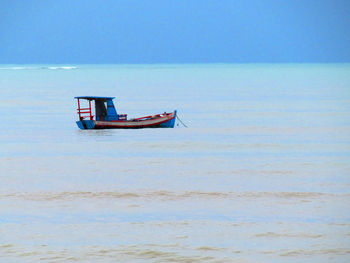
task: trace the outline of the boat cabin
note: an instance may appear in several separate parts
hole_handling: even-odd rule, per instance
[[[81,121],[85,119],[93,120],[95,116],[95,121],[119,121],[127,119],[127,114],[121,114],[119,116],[113,102],[114,97],[107,97],[85,96],[80,96],[74,98],[78,100],[77,101],[78,105],[77,112],[79,116],[79,120]],[[81,100],[85,100],[88,101],[88,105],[83,107],[81,105]]]

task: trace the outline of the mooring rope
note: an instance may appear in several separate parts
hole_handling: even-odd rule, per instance
[[[178,116],[177,114],[176,117],[184,127],[188,128],[181,120]]]

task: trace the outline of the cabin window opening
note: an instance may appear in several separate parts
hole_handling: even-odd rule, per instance
[[[96,120],[103,121],[107,115],[107,111],[106,102],[102,100],[95,100],[95,106]]]

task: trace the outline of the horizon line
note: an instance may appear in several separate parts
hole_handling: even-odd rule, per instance
[[[181,63],[175,62],[165,62],[159,63],[161,62],[149,63],[50,63],[1,63],[0,61],[0,65],[216,65],[249,64],[302,64],[350,64],[350,60],[349,62],[179,62]]]

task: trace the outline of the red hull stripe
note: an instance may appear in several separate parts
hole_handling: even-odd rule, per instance
[[[119,128],[117,127],[124,128],[136,128],[145,127],[156,126],[168,121],[172,120],[175,116],[174,117],[174,113],[172,113],[166,116],[154,119],[137,121],[115,121],[111,122],[101,121],[94,121],[95,123],[95,128]]]

